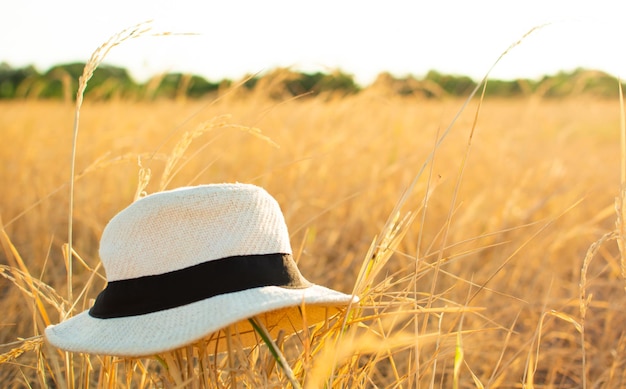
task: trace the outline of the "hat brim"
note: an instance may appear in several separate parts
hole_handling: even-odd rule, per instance
[[[317,285],[302,289],[292,289],[273,286],[260,287],[232,293],[220,295],[186,305],[142,315],[104,319],[94,318],[85,311],[59,324],[47,327],[45,333],[47,340],[54,346],[67,351],[94,354],[137,357],[162,353],[196,342],[206,338],[208,347],[218,352],[226,350],[226,345],[221,329],[230,327],[238,334],[243,347],[250,346],[258,341],[250,325],[244,320],[256,316],[260,318],[273,336],[281,330],[290,333],[302,330],[304,325],[311,325],[321,321],[352,302],[357,302],[359,298]],[[298,308],[303,304],[307,307],[304,320]]]

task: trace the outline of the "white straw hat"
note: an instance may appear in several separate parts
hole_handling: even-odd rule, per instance
[[[277,202],[264,189],[248,184],[213,184],[178,189],[152,194],[135,202],[115,216],[104,229],[100,244],[100,256],[107,275],[108,285],[98,296],[92,308],[45,330],[46,337],[52,345],[67,351],[124,356],[140,356],[156,354],[201,341],[218,351],[224,350],[226,328],[233,334],[238,334],[244,346],[254,345],[258,340],[247,319],[256,316],[274,336],[281,330],[290,333],[302,330],[304,326],[321,321],[359,298],[308,282],[300,273],[293,259],[286,223]]]

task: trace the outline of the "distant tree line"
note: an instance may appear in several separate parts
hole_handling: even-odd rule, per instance
[[[170,73],[156,76],[144,83],[136,83],[125,69],[109,65],[101,65],[87,84],[86,97],[104,100],[114,98],[150,99],[167,98],[200,98],[214,95],[235,85],[239,85],[242,92],[264,93],[273,98],[305,97],[319,95],[342,96],[360,93],[368,90],[400,96],[418,96],[428,98],[440,98],[448,96],[467,96],[477,85],[476,81],[466,76],[443,74],[433,70],[420,78],[412,75],[397,77],[382,72],[373,83],[363,88],[358,85],[350,74],[338,71],[328,74],[319,72],[311,73],[297,72],[287,69],[276,69],[265,74],[250,76],[239,82],[226,79],[218,82],[211,82],[200,76],[177,73]],[[537,95],[548,98],[557,98],[582,94],[612,98],[618,95],[617,78],[599,71],[577,69],[571,72],[562,72],[536,80],[522,79],[509,81],[499,80],[488,80],[486,94],[490,96],[511,97]],[[78,84],[78,80],[83,71],[85,63],[73,63],[54,66],[42,74],[32,66],[14,68],[5,63],[0,63],[0,99],[30,98],[74,100]]]

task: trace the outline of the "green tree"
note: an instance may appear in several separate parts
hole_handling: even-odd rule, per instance
[[[285,87],[288,92],[294,96],[306,94],[317,95],[323,92],[338,92],[341,94],[351,94],[359,92],[359,88],[351,75],[338,71],[329,74],[319,72],[311,73],[296,73],[294,78],[285,80]]]
[[[116,95],[126,96],[131,92],[135,92],[138,87],[128,73],[126,69],[104,64],[98,67],[89,81],[84,96],[88,96],[97,90],[98,97],[106,99]],[[85,65],[84,63],[69,63],[55,66],[49,69],[43,76],[47,84],[41,92],[41,97],[48,98],[57,98],[64,97],[68,92],[68,88],[73,95],[77,91],[79,77],[82,75]]]
[[[157,97],[175,98],[176,97],[190,97],[197,98],[218,90],[219,84],[214,84],[199,76],[189,74],[177,73],[170,73],[163,76],[156,92]]]
[[[454,96],[460,96],[468,94],[478,85],[470,78],[466,76],[460,76],[446,75],[433,70],[432,70],[427,73],[425,80],[428,81],[432,81],[438,85],[447,93]]]
[[[26,80],[30,78],[35,78],[41,76],[32,65],[26,67],[14,69],[7,63],[4,62],[0,64],[0,99],[8,99],[15,98],[19,86]]]

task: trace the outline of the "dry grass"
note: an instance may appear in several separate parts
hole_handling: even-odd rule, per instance
[[[620,192],[620,103],[579,98],[558,101],[524,100],[484,100],[477,119],[474,101],[463,112],[420,176],[415,177],[463,102],[382,98],[374,92],[344,99],[304,99],[278,103],[256,96],[228,96],[213,102],[88,102],[82,107],[77,149],[74,199],[72,289],[67,286],[68,176],[72,143],[73,106],[53,102],[14,101],[1,103],[0,199],[3,227],[0,278],[0,342],[6,344],[0,356],[2,386],[142,387],[213,386],[283,387],[290,381],[266,346],[244,351],[236,346],[225,356],[214,356],[199,344],[154,358],[135,360],[67,354],[48,348],[39,336],[47,322],[57,322],[67,312],[80,312],[105,284],[97,255],[98,238],[107,221],[143,191],[214,182],[236,181],[260,184],[276,197],[284,212],[302,273],[312,281],[348,292],[356,290],[364,303],[338,319],[293,338],[278,341],[296,380],[304,387],[492,387],[616,387],[625,385],[624,284],[618,241],[624,237],[614,204]]]

